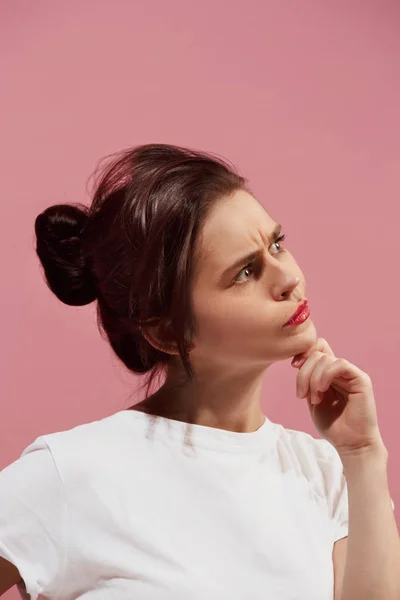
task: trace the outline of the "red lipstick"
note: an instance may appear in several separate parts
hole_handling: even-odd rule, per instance
[[[310,315],[310,308],[309,310],[307,299],[303,302],[302,302],[290,319],[285,323],[284,327],[289,326],[293,326],[298,325],[302,323],[307,320]]]

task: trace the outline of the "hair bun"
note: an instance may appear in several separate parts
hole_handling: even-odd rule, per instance
[[[35,230],[37,242],[36,251],[44,270],[48,286],[58,298],[67,305],[78,306],[89,304],[96,299],[97,293],[87,258],[84,255],[82,245],[82,232],[89,219],[86,207],[75,205],[62,204],[49,207],[45,211],[38,215],[35,221]]]

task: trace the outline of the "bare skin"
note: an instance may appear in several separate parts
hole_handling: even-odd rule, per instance
[[[274,362],[285,360],[310,349],[316,343],[317,333],[310,316],[301,326],[282,328],[306,295],[304,275],[285,243],[268,239],[277,224],[266,212],[262,205],[248,192],[240,190],[216,203],[203,228],[200,243],[206,254],[195,273],[193,288],[194,309],[199,328],[190,351],[191,362],[197,377],[196,382],[186,382],[179,354],[172,344],[163,339],[158,328],[148,329],[143,332],[147,340],[155,347],[173,355],[164,384],[148,399],[132,407],[137,410],[186,422],[239,432],[255,432],[263,423],[265,418],[260,405],[260,399],[263,375]],[[262,247],[262,256],[250,265],[247,261],[224,275],[224,271],[241,257]]]

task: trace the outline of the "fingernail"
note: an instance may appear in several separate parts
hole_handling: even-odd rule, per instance
[[[300,364],[301,360],[302,359],[297,358],[299,359],[294,360],[293,359],[291,363],[292,365],[292,366],[296,367]]]

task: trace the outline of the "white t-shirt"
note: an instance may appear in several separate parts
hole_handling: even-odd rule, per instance
[[[123,410],[103,419],[64,431],[41,436],[25,449],[20,458],[0,472],[0,555],[16,565],[24,581],[18,589],[23,598],[69,600],[332,600],[334,581],[332,554],[334,542],[348,534],[348,509],[347,488],[339,455],[329,442],[266,420],[255,433],[238,433],[161,418],[154,418],[133,410]]]

